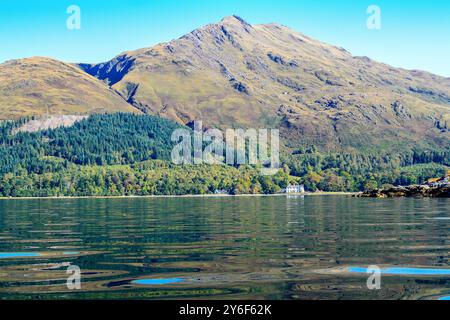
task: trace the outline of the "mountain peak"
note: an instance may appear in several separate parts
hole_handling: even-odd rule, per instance
[[[231,23],[233,24],[238,23],[242,24],[246,26],[252,26],[242,18],[241,17],[236,15],[231,15],[233,16],[228,16],[223,18],[221,21],[221,23]]]
[[[247,22],[242,18],[236,15],[231,15],[233,16],[228,16],[222,19],[218,24],[218,25],[223,26],[243,28],[245,31],[250,32],[250,28],[251,30],[253,28],[251,24]]]

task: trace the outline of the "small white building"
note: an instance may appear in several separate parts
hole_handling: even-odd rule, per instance
[[[226,190],[215,190],[214,194],[219,195],[227,195],[230,193]]]
[[[288,185],[286,189],[286,193],[288,194],[292,194],[305,193],[305,189],[303,185]]]

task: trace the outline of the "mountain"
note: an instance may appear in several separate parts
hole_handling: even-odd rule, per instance
[[[293,151],[305,146],[313,146],[323,151],[373,152],[408,151],[412,149],[450,151],[450,79],[417,70],[410,71],[389,66],[364,57],[355,57],[345,50],[310,38],[279,24],[251,25],[236,15],[198,29],[178,39],[149,48],[126,52],[105,63],[73,65],[46,58],[34,58],[10,61],[0,65],[0,120],[32,115],[80,115],[120,111],[156,115],[190,125],[193,121],[202,120],[206,126],[225,127],[280,128],[283,144]]]
[[[101,81],[87,74],[75,66],[47,58],[36,57],[27,59],[9,61],[0,65],[0,120],[11,119],[34,115],[69,115],[114,112],[140,112],[127,103],[118,95]]]
[[[116,91],[129,103],[143,112],[169,118],[185,124],[201,119],[208,126],[231,127],[268,127],[281,128],[285,145],[295,148],[302,145],[315,145],[326,150],[372,150],[426,148],[450,150],[450,79],[420,71],[410,71],[389,66],[364,57],[354,57],[344,49],[323,43],[278,24],[251,25],[235,15],[198,29],[178,39],[152,47],[124,53],[107,62],[100,64],[79,64],[83,70],[103,81]]]
[[[0,196],[202,194],[224,189],[231,193],[272,193],[286,186],[288,182],[303,183],[308,191],[356,191],[424,183],[431,177],[441,176],[450,167],[450,79],[424,72],[394,68],[365,57],[355,57],[343,49],[317,41],[279,24],[251,25],[234,16],[198,29],[178,39],[149,48],[124,53],[103,64],[69,64],[46,58],[35,58],[11,61],[0,65],[0,120],[33,115],[47,115],[33,120],[0,121]],[[255,168],[243,166],[236,168],[225,166],[176,166],[168,161],[172,147],[169,135],[181,124],[191,126],[192,122],[202,120],[206,127],[280,128],[281,133],[283,170],[273,177],[259,177]],[[128,113],[147,114],[152,116],[138,116]]]

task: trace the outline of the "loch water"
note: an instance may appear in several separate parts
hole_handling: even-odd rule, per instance
[[[276,299],[422,299],[445,300],[450,294],[450,199],[363,199],[346,196],[268,196],[255,197],[140,198],[0,200],[0,299]],[[367,285],[372,265],[380,268],[380,290],[370,290]],[[81,273],[81,288],[70,290],[66,281],[75,269],[69,267],[78,267]]]

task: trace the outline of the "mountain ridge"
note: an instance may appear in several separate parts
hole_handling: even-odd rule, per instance
[[[148,48],[128,51],[103,64],[80,66],[87,72],[110,85],[126,100],[145,113],[154,114],[187,124],[195,120],[201,120],[210,126],[281,127],[285,138],[292,141],[300,138],[300,133],[304,136],[307,144],[325,144],[326,149],[347,148],[352,149],[355,139],[347,134],[352,130],[358,129],[353,135],[363,135],[362,141],[356,141],[356,149],[380,142],[387,143],[393,135],[398,142],[405,141],[410,145],[422,144],[422,137],[426,140],[424,145],[448,145],[448,124],[450,120],[450,79],[422,71],[394,68],[366,57],[354,57],[345,49],[312,39],[287,27],[275,23],[269,24],[251,25],[238,17],[232,16],[197,29],[177,39]],[[386,138],[382,131],[388,131],[391,136]],[[374,131],[367,135],[367,127]]]
[[[345,49],[318,41],[277,23],[252,25],[237,16],[229,16],[216,23],[208,24],[174,40],[147,48],[127,51],[106,62],[98,64],[81,63],[76,66],[118,94],[127,105],[125,109],[131,105],[140,112],[156,115],[186,124],[201,120],[208,126],[221,127],[259,127],[280,128],[284,145],[293,149],[303,145],[316,145],[325,150],[359,151],[375,148],[379,150],[416,147],[448,150],[450,146],[450,79],[422,71],[397,68],[363,57],[354,57]]]

